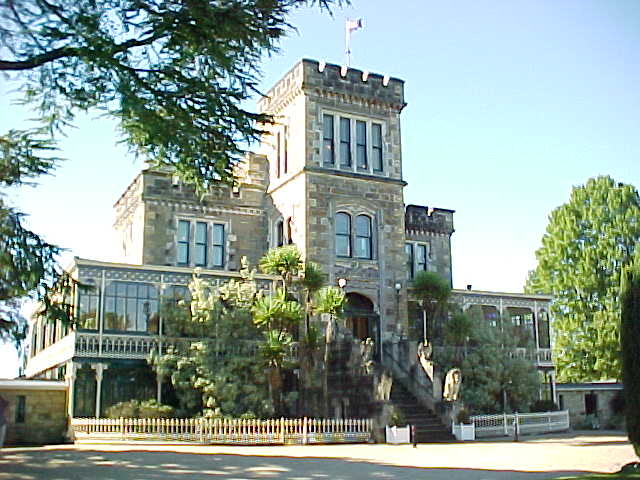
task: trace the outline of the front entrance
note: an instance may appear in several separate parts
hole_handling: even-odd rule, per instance
[[[354,292],[346,294],[347,302],[344,312],[346,328],[350,330],[355,338],[362,340],[369,338],[373,340],[375,345],[374,352],[375,359],[379,361],[380,355],[380,338],[379,315],[374,312],[373,302],[365,296]]]

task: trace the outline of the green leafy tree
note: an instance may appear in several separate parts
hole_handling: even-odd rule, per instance
[[[588,179],[586,185],[573,188],[569,201],[552,212],[540,249],[535,253],[539,264],[529,276],[525,289],[530,293],[545,293],[554,295],[553,309],[554,358],[558,371],[558,379],[562,381],[584,381],[620,378],[619,316],[620,312],[619,287],[622,268],[630,261],[640,236],[640,198],[634,186],[615,182],[610,176]]]
[[[439,275],[433,272],[421,271],[416,274],[412,284],[411,294],[419,302],[423,317],[423,336],[425,341],[433,342],[437,321],[439,316],[446,308],[451,291],[450,284]]]
[[[253,323],[250,307],[258,296],[253,271],[249,270],[244,260],[240,279],[231,281],[217,288],[196,274],[189,287],[191,302],[168,303],[170,308],[162,308],[166,334],[187,337],[163,355],[150,360],[159,377],[170,380],[180,404],[179,415],[184,416],[203,415],[209,417],[224,416],[239,417],[243,415],[256,416],[271,416],[274,411],[269,395],[269,387],[264,374],[264,366],[255,355],[261,339],[261,332]]]
[[[279,40],[293,29],[286,20],[295,9],[305,6],[318,6],[325,11],[333,4],[342,5],[343,0],[288,0],[276,1],[246,0],[184,2],[152,0],[25,0],[0,2],[0,69],[21,83],[21,102],[35,111],[38,123],[33,128],[15,129],[0,135],[0,188],[23,183],[25,179],[53,172],[61,160],[53,155],[57,139],[71,126],[78,112],[97,110],[117,120],[123,142],[153,165],[170,169],[202,193],[219,181],[233,182],[234,168],[246,150],[261,134],[260,124],[274,121],[269,116],[254,113],[244,107],[261,78],[260,59],[277,52]],[[61,288],[68,286],[55,262],[59,249],[24,227],[21,213],[0,198],[0,303],[2,335],[17,335],[16,311],[6,300],[29,294],[38,296],[53,317],[68,319],[68,308],[58,308],[45,293],[53,284]]]
[[[621,339],[622,361],[622,378],[624,387],[626,426],[629,439],[634,447],[636,455],[640,457],[640,370],[638,366],[640,362],[640,249],[636,249],[634,263],[627,268],[622,276],[621,289]]]
[[[494,326],[490,325],[479,315],[456,314],[451,320],[444,325],[444,338],[454,342],[436,350],[436,362],[445,372],[452,368],[460,368],[462,372],[462,381],[461,396],[466,408],[478,414],[498,413],[504,410],[526,412],[537,397],[540,387],[540,377],[533,363],[525,358],[521,358],[517,355],[521,328],[513,325],[508,321],[503,321]]]

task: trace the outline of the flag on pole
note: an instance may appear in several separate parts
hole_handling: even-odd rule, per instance
[[[346,19],[345,26],[345,45],[346,61],[346,65],[349,66],[350,64],[350,60],[351,50],[350,46],[351,32],[358,30],[362,28],[362,18],[354,20],[352,19]]]
[[[346,22],[345,27],[348,33],[352,33],[351,32],[362,28],[362,18],[354,20],[350,19],[347,19]]]

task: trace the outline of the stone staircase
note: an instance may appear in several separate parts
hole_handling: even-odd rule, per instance
[[[418,403],[415,397],[398,382],[394,380],[390,395],[390,399],[395,406],[401,411],[407,423],[416,427],[416,439],[417,443],[443,443],[456,442],[455,437],[451,434],[450,429],[443,425],[438,417],[425,407]]]

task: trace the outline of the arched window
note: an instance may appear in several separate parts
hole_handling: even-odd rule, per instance
[[[280,247],[284,245],[284,224],[282,220],[279,220],[276,225],[276,247]]]
[[[340,212],[335,215],[336,249],[336,255],[340,257],[351,257],[351,218],[347,213]]]
[[[370,259],[372,258],[372,225],[371,218],[365,215],[360,215],[356,217],[355,226],[355,255],[357,258]]]
[[[286,224],[287,244],[293,244],[292,233],[292,218],[288,217]]]

